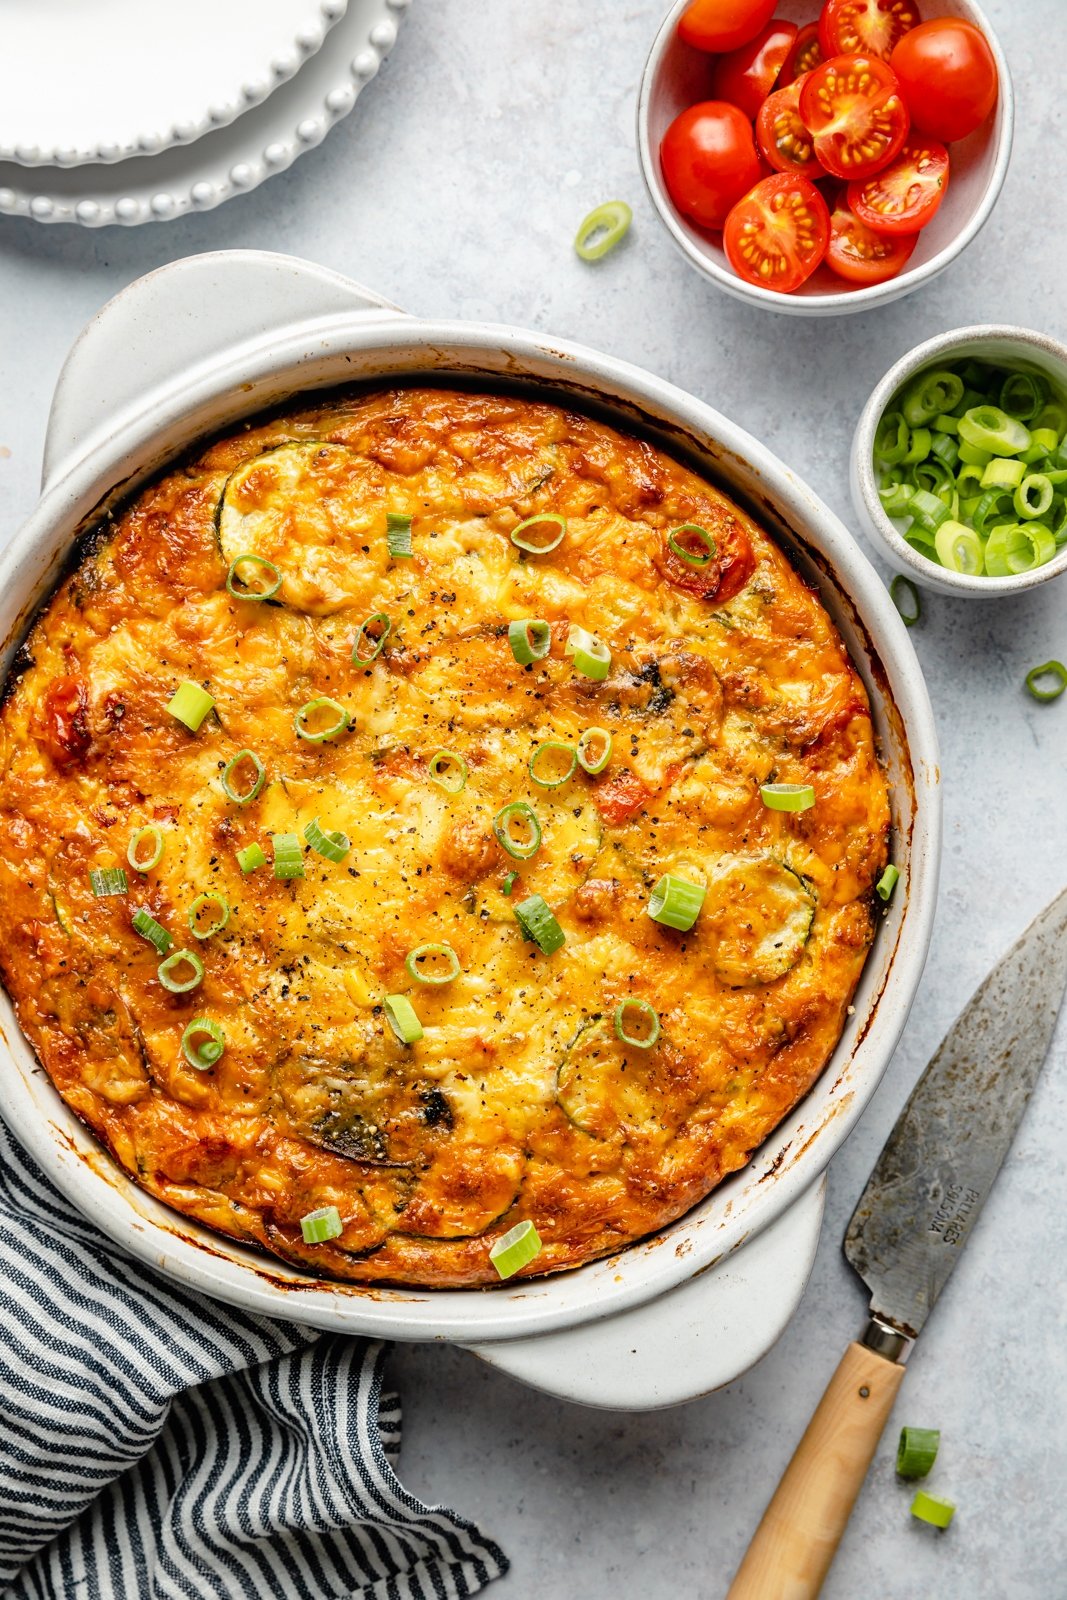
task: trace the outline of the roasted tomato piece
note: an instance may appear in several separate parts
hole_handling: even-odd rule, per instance
[[[758,183],[733,209],[728,217],[723,240],[727,256],[737,274],[750,283],[787,293],[799,287],[816,269],[825,255],[830,233],[830,219],[825,200],[810,181],[798,175],[777,174]]]
[[[814,137],[816,155],[827,172],[840,178],[859,179],[872,175],[890,162],[904,144],[909,128],[909,116],[894,72],[881,58],[859,55],[843,55],[832,58],[808,75],[800,87],[800,116]]]
[[[920,22],[920,14],[913,0],[826,0],[818,27],[822,52],[825,59],[841,54],[876,55],[888,61],[899,40]]]
[[[812,22],[800,28],[777,81],[777,88],[784,88],[823,63],[824,58],[819,39],[819,26],[817,22]]]
[[[679,210],[704,228],[721,229],[731,208],[759,179],[762,171],[751,122],[736,106],[720,101],[707,101],[688,108],[672,122],[663,139],[660,153],[662,169],[670,197]]]
[[[88,753],[91,741],[88,717],[88,689],[84,679],[73,675],[62,675],[52,680],[41,701],[38,713],[41,741],[56,764],[63,767],[82,761]]]
[[[998,73],[995,59],[986,38],[976,26],[960,19],[944,17],[924,23],[904,36],[893,52],[891,62],[916,129],[946,143],[965,137],[981,125],[994,108],[998,93]]]
[[[754,118],[775,85],[797,33],[796,24],[775,18],[754,40],[739,49],[720,56],[714,65],[712,73],[712,91],[714,98],[736,105],[750,118]]]
[[[884,282],[898,275],[910,258],[918,239],[918,233],[889,235],[875,232],[854,216],[846,204],[838,203],[831,220],[831,235],[826,257],[827,264],[838,276],[855,285],[868,286]]]
[[[783,89],[775,90],[761,106],[756,123],[757,142],[762,155],[776,171],[816,178],[824,176],[824,169],[815,154],[813,137],[804,124],[799,110],[800,83],[795,82]]]
[[[774,12],[776,0],[694,0],[678,21],[678,32],[682,39],[700,49],[715,52],[728,52],[747,44],[765,27]]]
[[[848,188],[848,205],[855,216],[873,230],[887,234],[912,234],[926,226],[938,211],[948,186],[950,161],[947,148],[936,140],[911,136],[891,163],[872,177],[851,183]]]

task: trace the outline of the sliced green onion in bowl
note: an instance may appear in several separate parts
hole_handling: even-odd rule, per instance
[[[505,805],[496,815],[493,822],[493,831],[497,841],[510,857],[522,860],[528,859],[536,853],[542,842],[542,831],[536,814],[526,801],[516,801]],[[516,838],[513,829],[516,824],[521,829],[520,837]]]
[[[198,684],[190,680],[184,680],[178,687],[167,706],[168,712],[192,732],[198,732],[204,720],[215,704],[214,698]]]
[[[968,410],[960,420],[960,439],[977,449],[987,450],[994,456],[1008,456],[1021,454],[1031,444],[1031,436],[1028,429],[998,407],[990,404],[983,404]]]
[[[899,465],[903,460],[909,447],[910,431],[908,424],[900,411],[893,411],[884,413],[877,427],[874,444],[874,456],[888,465]]]
[[[343,1224],[337,1207],[332,1205],[317,1209],[303,1216],[300,1223],[302,1236],[305,1245],[324,1243],[341,1235],[343,1231]]]
[[[266,772],[263,763],[255,752],[248,748],[240,750],[226,765],[221,776],[221,785],[224,793],[229,800],[238,805],[247,805],[256,799],[262,790],[266,780]],[[250,775],[251,781],[239,788],[234,778],[239,769],[247,764],[253,769]]]
[[[1017,371],[1008,375],[1001,388],[999,397],[1000,407],[1006,414],[1022,423],[1029,423],[1037,417],[1043,407],[1047,393],[1047,385],[1033,374],[1023,371]]]
[[[344,832],[323,830],[316,818],[305,826],[304,837],[307,844],[318,854],[335,863],[342,862],[351,848],[351,840]]]
[[[652,920],[680,931],[689,931],[695,923],[703,904],[706,894],[706,888],[673,874],[663,874],[654,887],[646,910]]]
[[[412,518],[408,515],[389,512],[387,516],[387,527],[386,532],[387,546],[390,557],[394,559],[407,559],[413,556],[411,537]]]
[[[910,1508],[913,1517],[938,1529],[946,1529],[952,1521],[956,1510],[954,1504],[931,1496],[920,1490],[916,1492]]]
[[[215,1065],[224,1053],[225,1045],[225,1034],[219,1024],[207,1018],[197,1018],[189,1023],[182,1035],[181,1048],[186,1061],[197,1070],[208,1070]]]
[[[243,601],[262,602],[272,600],[280,590],[283,580],[279,569],[270,561],[256,554],[249,552],[237,556],[229,567],[225,587],[232,597]],[[256,578],[265,573],[268,579],[263,587],[254,586],[251,573],[247,578],[242,576],[239,569],[250,564],[256,569]]]
[[[984,571],[985,555],[981,539],[972,529],[950,518],[939,527],[935,536],[935,549],[939,560],[946,569],[970,576],[980,575]]]
[[[151,915],[147,910],[140,908],[134,911],[131,921],[134,931],[151,943],[159,955],[164,956],[170,951],[173,942],[171,936]]]
[[[611,665],[611,651],[588,630],[573,624],[569,630],[565,651],[572,656],[577,671],[595,681],[602,681],[607,678]]]
[[[1027,472],[1022,461],[1016,458],[995,457],[983,468],[980,486],[984,489],[1016,489],[1022,482]]]
[[[547,656],[551,645],[551,627],[547,621],[536,619],[514,620],[509,624],[508,633],[509,642],[514,658],[519,665],[526,666],[543,659]]]
[[[901,408],[904,418],[910,427],[915,428],[930,422],[939,414],[952,412],[964,395],[965,387],[963,380],[958,374],[946,369],[939,369],[920,375],[905,391],[901,399]]]
[[[985,545],[985,569],[992,576],[1016,576],[1035,569],[1051,560],[1056,550],[1055,540],[1050,530],[1037,521],[1021,524],[1002,524],[993,528]]]
[[[577,749],[577,761],[584,771],[591,775],[597,775],[605,769],[611,757],[613,746],[613,736],[611,732],[598,726],[594,726],[585,730],[580,737]]]
[[[260,844],[255,842],[236,851],[236,858],[241,871],[246,875],[260,868],[266,864],[267,858]]]
[[[1027,520],[1045,517],[1051,508],[1053,503],[1055,492],[1053,484],[1047,475],[1040,473],[1032,473],[1023,478],[1013,497],[1014,509],[1020,518]]]
[[[188,923],[190,930],[197,938],[204,940],[224,930],[228,923],[230,915],[230,907],[226,897],[213,891],[199,894],[188,910]],[[201,913],[216,907],[214,918],[205,926],[201,923]]]
[[[426,985],[441,986],[452,982],[462,972],[459,958],[451,945],[445,942],[422,944],[411,951],[405,959],[406,970],[413,980]]]
[[[939,1430],[903,1427],[900,1434],[896,1459],[896,1474],[902,1478],[913,1480],[926,1477],[934,1464],[939,1449],[940,1437]]]
[[[617,1038],[625,1044],[641,1049],[650,1049],[657,1043],[661,1031],[658,1013],[648,1001],[638,998],[630,998],[621,1002],[616,1008],[614,1015],[614,1028]]]
[[[147,825],[136,830],[130,839],[127,850],[127,860],[132,869],[144,875],[157,866],[164,853],[164,836],[161,829],[154,825]],[[147,844],[147,850],[142,849]]]
[[[875,886],[876,893],[883,902],[889,902],[900,876],[899,868],[889,863]]]
[[[542,788],[551,789],[562,786],[573,776],[578,764],[577,752],[574,746],[557,741],[545,741],[538,746],[530,757],[528,767],[531,780]]]
[[[809,809],[815,805],[816,797],[814,787],[806,784],[777,783],[765,783],[760,786],[760,795],[764,805],[770,810],[782,812],[799,812]]]
[[[668,533],[667,544],[670,550],[684,562],[694,567],[700,568],[706,566],[717,554],[716,540],[710,532],[700,525],[692,523],[687,523],[675,527]]]
[[[537,1257],[543,1248],[542,1242],[532,1221],[526,1220],[516,1224],[490,1247],[489,1258],[502,1281],[513,1276]]]
[[[626,202],[616,200],[602,203],[588,213],[579,226],[574,242],[575,251],[583,261],[592,262],[600,260],[618,245],[628,232],[632,221],[632,210]]]
[[[340,703],[330,697],[320,696],[305,703],[294,715],[294,727],[297,734],[307,742],[319,743],[336,738],[346,730],[349,720],[348,712]]]
[[[193,950],[181,949],[170,954],[157,968],[157,976],[165,989],[176,994],[189,992],[199,986],[204,977],[205,971],[203,962]]]
[[[291,833],[279,833],[271,836],[273,852],[273,871],[275,879],[284,880],[301,878],[305,876],[303,853],[298,835]]]
[[[436,752],[430,759],[427,766],[429,778],[447,793],[454,795],[460,793],[466,785],[469,773],[468,764],[462,756],[451,750],[443,749]]]
[[[525,552],[535,554],[544,554],[555,550],[562,542],[567,530],[568,522],[566,517],[555,513],[540,513],[524,520],[512,531],[510,538],[513,545]],[[533,530],[543,530],[543,536]]]
[[[920,620],[922,614],[921,599],[917,588],[908,577],[898,574],[892,580],[889,587],[890,596],[905,626],[910,628]]]
[[[1033,668],[1026,674],[1025,685],[1032,697],[1039,702],[1048,703],[1057,700],[1067,688],[1067,666],[1054,659]]]
[[[386,1016],[395,1035],[401,1043],[408,1045],[420,1040],[424,1034],[424,1029],[410,1001],[406,996],[395,994],[386,996],[383,1002]]]
[[[514,914],[525,939],[534,942],[544,955],[550,955],[563,946],[566,940],[564,931],[553,913],[541,895],[535,893],[514,906]]]
[[[113,867],[89,869],[90,886],[94,897],[101,898],[126,895],[128,891],[128,880],[124,869]]]

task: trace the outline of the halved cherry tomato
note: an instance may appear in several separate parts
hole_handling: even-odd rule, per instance
[[[813,135],[816,155],[829,174],[846,179],[863,179],[887,165],[901,148],[909,130],[909,116],[893,70],[880,58],[861,55],[835,56],[807,76],[801,86],[799,113]]]
[[[825,256],[830,232],[830,216],[824,199],[811,182],[799,175],[777,174],[760,182],[730,211],[724,233],[724,245],[729,262],[740,277],[750,283],[785,293],[797,289],[816,269]]]
[[[894,48],[905,33],[919,24],[921,15],[912,0],[826,0],[819,24],[819,35],[824,58],[842,54],[876,55],[888,61]]]
[[[821,64],[825,60],[819,41],[819,26],[816,21],[805,25],[799,31],[777,81],[777,88],[784,88]]]
[[[998,93],[998,71],[992,51],[982,32],[969,22],[947,17],[924,23],[906,34],[894,50],[890,61],[916,129],[947,143],[967,136],[982,124],[995,106]]]
[[[936,141],[911,135],[892,162],[878,173],[864,180],[851,183],[848,188],[848,206],[858,219],[877,232],[894,235],[916,233],[931,221],[941,205],[949,180],[949,155],[944,145]]]
[[[753,41],[737,50],[724,54],[714,63],[711,84],[713,97],[736,105],[753,119],[775,84],[797,32],[796,24],[775,18]]]
[[[884,282],[898,275],[912,254],[918,239],[918,234],[900,234],[891,236],[875,232],[857,219],[845,204],[838,203],[831,220],[831,235],[826,256],[827,265],[840,277],[855,285],[867,286]]]
[[[761,178],[761,164],[755,145],[752,124],[737,107],[717,100],[700,103],[681,113],[669,127],[661,144],[660,155],[664,178],[672,200],[679,210],[705,228],[721,229],[733,205]]]
[[[776,0],[693,0],[678,22],[678,33],[683,40],[703,50],[718,52],[732,51],[748,43],[766,26],[774,12]]]
[[[774,169],[780,172],[792,172],[815,179],[825,175],[823,167],[815,155],[813,138],[801,119],[799,107],[800,83],[796,82],[783,89],[776,90],[763,102],[756,120],[756,136],[761,153]]]

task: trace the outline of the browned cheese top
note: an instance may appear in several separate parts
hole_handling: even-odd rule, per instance
[[[889,812],[865,691],[820,600],[750,517],[668,454],[570,410],[513,397],[414,388],[313,404],[214,444],[149,486],[98,538],[37,621],[0,718],[0,963],[23,1028],[59,1091],[137,1182],[181,1213],[327,1276],[432,1286],[495,1283],[489,1247],[518,1220],[533,1219],[544,1247],[526,1273],[551,1272],[612,1251],[680,1216],[747,1159],[817,1078],[834,1047],[875,929],[872,888],[887,859]],[[590,726],[613,735],[607,767],[545,788],[530,777],[529,758],[547,740],[574,747]],[[159,980],[160,955],[130,924],[142,908],[205,967],[197,988],[174,995]],[[707,891],[691,932],[660,926],[647,911],[654,884],[667,871]],[[537,814],[542,844],[528,859],[511,858],[493,832],[500,808],[522,800]],[[276,565],[283,584],[270,604],[227,592],[229,563],[249,552]],[[566,937],[551,955],[523,936],[514,907],[540,894]],[[649,1001],[661,1027],[651,1049],[622,1043],[613,1020],[626,999]],[[412,979],[405,958],[425,943],[449,944],[461,970],[439,986]],[[524,519],[550,511],[567,520],[557,549],[526,555],[509,537]],[[266,783],[249,804],[227,798],[222,770],[243,749],[259,756]],[[295,714],[320,696],[344,708],[344,730],[318,743],[298,736]],[[509,645],[508,622],[528,617],[552,625],[549,654],[521,667]],[[185,1059],[182,1033],[197,1018],[221,1028],[225,1052],[207,1069]],[[194,734],[167,710],[184,679],[206,688],[215,706]],[[575,625],[611,651],[603,681],[581,674],[566,646]],[[667,537],[683,523],[706,529],[716,553],[700,567],[672,552]],[[785,814],[762,803],[764,782],[812,784],[815,806]],[[162,831],[163,858],[144,874],[126,864],[130,836],[150,824]],[[373,661],[351,660],[359,623],[375,612],[392,629]],[[414,1005],[424,1035],[402,1044],[382,1004],[399,993]],[[344,1230],[328,1243],[304,1244],[300,1219],[333,1205]],[[274,876],[272,835],[299,836],[304,877]],[[431,758],[444,749],[463,758],[468,779],[457,794],[433,780]],[[351,840],[340,863],[303,844],[313,821]],[[410,516],[412,558],[389,556],[386,514]],[[124,867],[129,894],[95,897],[89,871]],[[227,926],[201,940],[219,905],[188,918],[205,892],[229,903]],[[267,864],[245,875],[235,853],[257,842]],[[568,753],[547,752],[539,776],[564,776]],[[707,540],[676,536],[690,556],[708,555]],[[270,569],[244,562],[239,574],[262,585]],[[247,757],[232,779],[244,791],[256,774]]]

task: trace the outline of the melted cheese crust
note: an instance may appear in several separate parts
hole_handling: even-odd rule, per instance
[[[516,398],[415,388],[321,403],[215,444],[155,482],[102,534],[39,619],[10,681],[0,723],[0,963],[23,1028],[62,1095],[143,1187],[206,1225],[328,1276],[431,1286],[495,1283],[489,1245],[518,1220],[533,1218],[545,1246],[528,1273],[552,1272],[614,1250],[678,1217],[742,1164],[816,1079],[834,1047],[873,935],[872,885],[887,861],[888,805],[864,689],[826,612],[777,547],[737,506],[662,451],[568,410]],[[593,724],[615,736],[607,770],[545,791],[529,779],[528,758],[544,739],[573,743]],[[199,989],[173,996],[157,980],[158,955],[129,925],[133,908],[144,907],[206,966]],[[353,839],[341,865],[308,851],[302,881],[273,878],[269,834],[302,831],[312,819]],[[167,841],[159,867],[131,878],[129,898],[93,898],[89,868],[122,864],[134,829],[156,823]],[[690,934],[659,926],[646,913],[652,884],[667,869],[708,884],[704,909]],[[275,605],[231,598],[220,541],[273,559],[286,579]],[[544,843],[532,860],[512,862],[493,837],[492,818],[510,800],[527,800],[540,818]],[[332,696],[350,712],[350,732],[317,745],[295,736],[294,713],[315,696]],[[532,892],[546,898],[567,936],[551,957],[522,938],[512,907]],[[651,1001],[663,1027],[654,1049],[630,1050],[614,1036],[614,1009],[629,996]],[[259,753],[269,781],[251,805],[231,804],[219,783],[222,766],[246,746]],[[521,519],[548,510],[568,517],[567,535],[553,553],[524,558],[508,538]],[[403,964],[412,947],[447,940],[463,971],[441,988],[412,983]],[[227,1049],[212,1071],[194,1070],[179,1048],[184,1027],[197,1016],[222,1024]],[[579,676],[564,648],[569,624],[585,626],[612,649],[605,682]],[[505,625],[526,616],[552,623],[551,654],[525,670],[514,662]],[[190,677],[209,688],[217,708],[194,735],[166,712],[177,683]],[[233,910],[225,932],[200,943],[188,933],[188,907],[205,890],[225,894]],[[709,529],[719,554],[699,570],[672,555],[665,536],[683,522]],[[794,815],[766,809],[758,785],[773,780],[813,784],[816,807]],[[378,610],[392,618],[392,635],[372,664],[350,661],[357,624]],[[411,997],[426,1031],[412,1047],[394,1038],[381,1001],[397,991]],[[470,780],[454,797],[430,780],[427,762],[443,747],[464,755]],[[334,1242],[304,1245],[300,1217],[333,1204],[345,1226]],[[412,516],[413,560],[388,558],[386,511]],[[244,877],[234,852],[258,840],[269,865]]]

